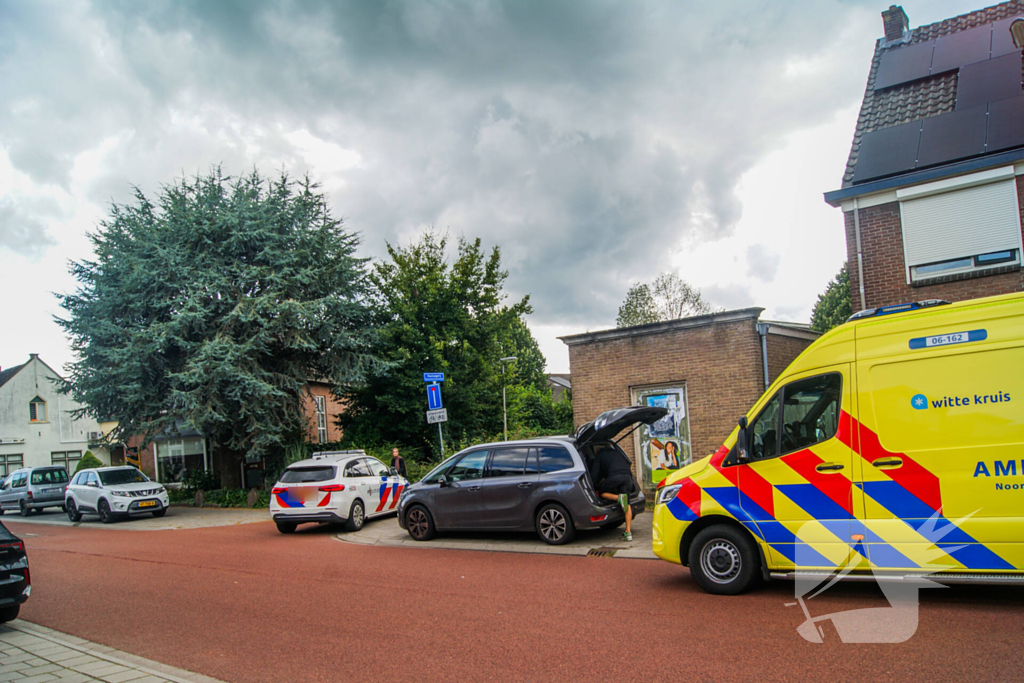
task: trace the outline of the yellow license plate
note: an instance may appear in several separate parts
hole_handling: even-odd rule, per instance
[[[143,507],[153,507],[157,505],[157,501],[143,501],[138,503],[138,507],[142,508]]]

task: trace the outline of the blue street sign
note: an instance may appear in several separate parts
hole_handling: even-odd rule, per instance
[[[440,388],[440,385],[436,384],[432,384],[427,387],[428,409],[433,410],[438,410],[442,408],[442,400]]]
[[[423,373],[423,381],[428,383],[437,382],[444,382],[444,373]]]

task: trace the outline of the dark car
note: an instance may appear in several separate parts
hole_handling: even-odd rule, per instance
[[[24,544],[20,539],[10,533],[4,526],[0,523],[0,623],[8,622],[18,617],[21,604],[27,600],[30,594],[31,586],[28,562]]]
[[[415,540],[428,541],[438,531],[535,530],[546,543],[560,545],[572,541],[577,530],[616,526],[624,522],[624,512],[617,502],[603,499],[596,494],[589,467],[598,451],[609,446],[621,453],[621,449],[612,439],[624,429],[638,423],[652,424],[667,413],[664,407],[631,407],[609,411],[583,426],[572,436],[492,443],[475,446],[457,453],[403,492],[399,502],[399,523]],[[634,478],[630,503],[634,516],[645,510],[645,496]]]

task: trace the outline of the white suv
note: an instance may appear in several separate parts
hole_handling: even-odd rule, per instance
[[[65,504],[69,520],[77,523],[85,513],[98,514],[102,523],[109,523],[120,517],[125,517],[135,514],[152,513],[155,518],[165,516],[169,502],[167,492],[163,486],[150,480],[139,469],[129,466],[88,469],[78,471],[68,485],[65,496]]]
[[[270,503],[271,515],[281,533],[293,533],[299,523],[344,523],[349,531],[359,531],[366,519],[395,513],[401,492],[409,485],[407,480],[375,458],[366,455],[361,451],[340,451],[336,452],[315,453],[312,458],[294,463],[287,468],[273,488]]]

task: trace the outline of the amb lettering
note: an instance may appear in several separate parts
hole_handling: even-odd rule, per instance
[[[931,402],[933,408],[944,408],[959,407],[971,405],[976,405],[993,404],[1007,402],[1011,400],[1010,394],[1001,391],[996,394],[973,394],[973,404],[970,396],[960,397],[952,396],[948,396],[938,400],[932,399]]]
[[[997,460],[992,463],[991,471],[988,464],[983,461],[977,462],[973,477],[999,477],[1024,475],[1024,461],[1011,460],[1001,461]],[[995,482],[995,490],[1015,490],[1024,489],[1024,483],[1015,483]],[[1018,463],[1020,467],[1018,470]]]

